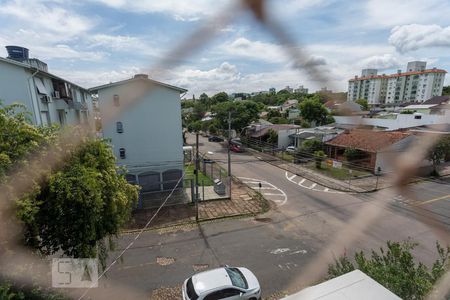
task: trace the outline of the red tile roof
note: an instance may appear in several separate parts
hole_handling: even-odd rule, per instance
[[[408,133],[397,131],[375,131],[360,129],[354,129],[348,132],[344,132],[326,143],[328,145],[337,146],[345,148],[352,148],[374,153],[396,143],[401,140],[411,135]]]
[[[448,72],[442,69],[426,69],[428,70],[420,71],[409,72],[390,74],[392,75],[378,75],[353,78],[348,81],[357,81],[371,79],[385,79],[403,76],[417,75],[429,73],[446,73]]]

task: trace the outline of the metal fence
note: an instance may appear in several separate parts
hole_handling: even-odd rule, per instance
[[[83,136],[91,135],[90,128],[84,128],[83,135],[75,135],[69,130],[60,133],[58,146],[50,146],[35,153],[26,166],[17,166],[10,174],[9,179],[0,185],[0,239],[2,243],[0,251],[0,275],[7,276],[19,285],[40,285],[44,287],[48,285],[48,263],[22,246],[21,225],[15,218],[14,207],[16,199],[32,191],[36,182],[47,175],[66,159],[66,153],[84,141]],[[311,56],[306,53],[303,47],[299,47],[277,20],[266,9],[266,0],[241,0],[234,3],[207,22],[203,22],[201,27],[165,55],[154,67],[150,68],[150,73],[162,75],[196,51],[235,18],[240,19],[240,12],[249,12],[254,18],[283,48],[291,58],[294,67],[307,73],[309,77],[324,86],[332,87],[326,76],[327,72],[308,62]],[[307,285],[318,279],[326,270],[333,249],[343,249],[359,238],[370,225],[376,221],[388,203],[387,201],[381,201],[375,205],[367,205],[354,216],[330,239],[329,244],[317,253],[315,257],[304,267],[302,275],[297,279]],[[439,135],[427,133],[422,135],[421,142],[414,145],[407,153],[399,153],[396,163],[396,172],[389,175],[402,194],[413,197],[405,184],[411,179],[420,162],[439,137]],[[120,108],[115,107],[103,112],[103,123],[111,122],[115,116],[141,97],[148,89],[133,91],[121,104]],[[430,215],[420,220],[431,227],[436,236],[448,241],[448,231]],[[450,275],[448,271],[429,298],[442,299],[450,287]],[[110,283],[110,289],[118,288],[125,292],[131,298],[133,294],[133,287],[127,287],[117,282],[117,287]],[[212,177],[223,176],[222,172],[216,173],[214,166],[211,172],[205,166],[205,173],[210,172]],[[33,266],[33,272],[24,267],[25,263]],[[116,262],[130,246],[129,246],[113,261]],[[100,276],[100,278],[112,267],[108,266]],[[364,126],[364,119],[360,123]],[[135,239],[139,238],[141,231]]]

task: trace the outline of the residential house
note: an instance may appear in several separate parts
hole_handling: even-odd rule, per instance
[[[294,99],[288,99],[290,100],[286,100],[281,106],[281,111],[285,111],[288,110],[292,108],[297,108],[298,106],[298,100]]]
[[[28,58],[28,49],[16,46],[7,46],[8,54],[8,58],[0,58],[0,99],[5,106],[14,103],[21,103],[25,105],[27,109],[31,114],[31,122],[36,125],[41,126],[48,126],[51,124],[57,124],[61,125],[86,123],[93,124],[94,118],[92,98],[88,90],[80,86],[53,74],[49,72],[47,64],[35,58]]]
[[[251,141],[262,143],[266,140],[270,130],[275,131],[278,135],[278,140],[276,146],[280,149],[284,148],[290,145],[289,135],[295,133],[296,129],[300,128],[300,126],[291,124],[272,124],[267,121],[263,123],[254,123],[247,127],[243,129],[242,135],[249,139]]]
[[[144,74],[137,74],[133,78],[90,88],[91,92],[98,95],[99,108],[102,119],[103,136],[110,139],[118,165],[126,167],[127,171],[127,180],[138,184],[142,187],[141,192],[145,194],[169,190],[175,187],[183,172],[183,146],[180,95],[188,90],[150,79]],[[108,123],[104,121],[105,116],[108,116]]]
[[[325,143],[326,154],[331,158],[339,160],[345,160],[344,154],[346,149],[355,149],[360,151],[360,155],[355,163],[370,170],[375,173],[386,173],[392,171],[396,155],[400,152],[405,150],[416,137],[410,133],[401,131],[378,131],[359,129],[347,130],[343,133],[338,135]]]
[[[344,132],[344,129],[332,126],[320,126],[313,128],[300,128],[296,130],[293,134],[289,135],[290,144],[298,148],[300,147],[305,140],[316,139],[322,142],[326,142],[330,140],[340,134]]]
[[[288,110],[288,120],[294,120],[299,118],[300,114],[300,110],[297,108],[292,108]]]

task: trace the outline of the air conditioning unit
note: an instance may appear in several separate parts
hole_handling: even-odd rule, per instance
[[[51,97],[47,95],[45,95],[41,97],[42,102],[47,103],[51,102]]]
[[[53,98],[58,98],[59,100],[60,96],[60,92],[58,91],[54,91],[53,96],[55,97]]]

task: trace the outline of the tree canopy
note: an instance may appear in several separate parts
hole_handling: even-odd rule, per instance
[[[328,112],[325,107],[319,100],[315,99],[307,99],[300,103],[299,107],[300,109],[300,113],[303,119],[311,123],[314,122],[318,125],[325,124],[327,120],[328,114]]]
[[[89,137],[83,138],[83,143],[67,151],[56,138],[58,132],[56,127],[36,127],[27,122],[27,113],[21,105],[10,106],[0,106],[0,124],[2,131],[0,138],[0,181],[15,180],[23,175],[18,172],[14,178],[8,177],[10,170],[18,166],[26,169],[28,165],[28,157],[37,151],[45,152],[50,144],[64,153],[66,158],[62,163],[50,170],[50,174],[35,181],[33,190],[17,201],[17,215],[23,223],[26,243],[44,254],[53,254],[60,251],[66,255],[74,257],[99,257],[101,262],[105,262],[107,251],[105,239],[118,233],[119,229],[130,216],[132,206],[138,197],[138,188],[125,180],[124,171],[117,168],[111,148],[105,141]],[[73,134],[81,134],[74,130]]]
[[[369,105],[367,100],[365,99],[359,99],[354,102],[360,105],[362,110],[369,110]]]
[[[433,286],[442,275],[449,269],[450,253],[450,247],[444,248],[436,242],[438,258],[432,266],[431,271],[421,262],[416,263],[417,259],[413,256],[412,251],[418,244],[408,240],[401,243],[388,241],[386,248],[381,247],[379,252],[372,250],[371,257],[367,257],[362,251],[355,253],[354,257],[355,263],[351,262],[347,256],[343,256],[337,259],[334,264],[328,266],[328,278],[333,278],[357,269],[363,272],[388,289],[403,299],[424,299],[427,294],[433,289]]]
[[[259,111],[257,103],[250,101],[238,101],[234,102],[228,101],[217,104],[213,106],[211,111],[215,114],[215,118],[217,122],[218,127],[223,130],[228,128],[228,112],[232,111],[231,112],[231,128],[239,132],[245,127],[253,121],[258,120],[259,116]]]

